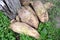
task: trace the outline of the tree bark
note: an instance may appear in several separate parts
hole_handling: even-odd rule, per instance
[[[16,15],[18,10],[20,9],[21,5],[19,0],[0,0],[0,10],[4,11],[4,14],[10,18],[10,19],[14,19]]]

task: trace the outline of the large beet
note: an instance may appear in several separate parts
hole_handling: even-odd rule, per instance
[[[38,17],[41,22],[45,22],[48,21],[49,17],[48,19],[48,13],[44,6],[44,4],[40,1],[33,1],[31,4],[33,7]]]
[[[25,23],[19,22],[14,22],[16,23],[12,23],[10,26],[10,27],[13,31],[17,33],[24,34],[31,36],[37,39],[39,38],[39,34],[36,30]]]
[[[26,23],[36,28],[38,28],[38,23],[39,25],[38,19],[36,18],[37,17],[32,14],[34,13],[30,11],[23,7],[18,11],[19,18],[20,17],[22,22]]]
[[[31,0],[20,0],[22,5],[29,5]]]
[[[24,6],[28,11],[32,12],[32,14],[36,16],[36,14],[33,9],[29,6]]]
[[[50,2],[46,2],[44,5],[45,8],[48,9],[50,9],[53,5],[54,7],[54,4]]]

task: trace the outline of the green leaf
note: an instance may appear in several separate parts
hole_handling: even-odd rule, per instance
[[[45,27],[41,32],[41,36],[44,40],[46,38],[47,34],[47,29]]]
[[[49,40],[53,40],[51,39],[46,39]]]

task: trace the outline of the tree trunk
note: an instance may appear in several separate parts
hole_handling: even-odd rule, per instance
[[[16,15],[18,10],[20,9],[21,5],[19,0],[0,0],[0,10],[4,11],[4,14],[10,18],[10,19],[14,19]]]

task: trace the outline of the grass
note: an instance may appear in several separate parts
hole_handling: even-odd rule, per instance
[[[40,34],[40,39],[36,39],[26,35],[22,34],[17,34],[13,32],[13,31],[9,29],[10,21],[7,16],[4,15],[3,12],[0,12],[0,40],[18,40],[16,39],[23,40],[60,40],[60,29],[56,29],[56,20],[54,19],[56,16],[56,15],[60,16],[59,12],[60,14],[60,1],[58,0],[47,0],[53,2],[55,6],[49,10],[48,9],[49,15],[50,20],[49,21],[45,23],[41,23],[39,24],[39,28],[37,30]]]
[[[0,13],[0,40],[15,40],[14,32],[11,31],[8,27],[10,23],[10,20],[6,17],[8,16],[5,16],[1,11]]]

